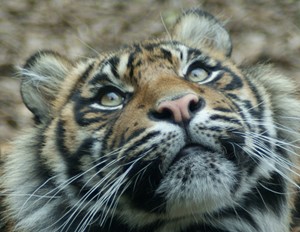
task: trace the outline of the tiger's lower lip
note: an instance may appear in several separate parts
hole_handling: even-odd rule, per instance
[[[182,159],[186,157],[189,157],[194,155],[198,155],[200,153],[212,153],[214,152],[210,149],[206,147],[199,144],[189,144],[185,146],[176,154],[176,155],[172,162],[171,162],[170,166],[172,166],[177,162]]]

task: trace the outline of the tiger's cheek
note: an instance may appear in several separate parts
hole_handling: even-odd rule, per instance
[[[56,130],[56,135],[62,137],[64,142],[64,146],[66,147],[71,154],[75,153],[84,140],[91,136],[91,133],[85,128],[81,126],[76,122],[76,118],[74,110],[74,107],[73,103],[68,103],[70,104],[66,105],[62,111],[57,123]]]
[[[108,139],[107,143],[110,149],[114,149],[122,147],[129,141],[138,137],[149,128],[154,124],[148,119],[147,114],[148,110],[145,105],[138,105],[134,103],[126,106],[122,113],[118,118],[112,125],[111,134]]]

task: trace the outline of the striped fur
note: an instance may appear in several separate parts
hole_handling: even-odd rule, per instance
[[[237,67],[230,59],[232,45],[229,34],[213,16],[200,10],[189,10],[178,20],[173,30],[172,39],[148,40],[99,57],[73,62],[56,53],[48,51],[40,52],[32,56],[21,70],[22,78],[21,92],[25,104],[34,114],[36,125],[15,141],[13,152],[1,160],[3,173],[1,179],[2,205],[6,210],[2,212],[2,220],[7,222],[6,232],[31,232],[42,231],[81,232],[86,231],[179,232],[290,232],[297,203],[298,157],[300,102],[296,84],[290,78],[280,75],[269,66],[261,65],[248,68]]]

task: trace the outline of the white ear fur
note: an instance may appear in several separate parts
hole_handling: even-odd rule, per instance
[[[232,46],[230,36],[221,23],[216,20],[212,15],[206,12],[199,9],[194,9],[186,12],[180,17],[175,25],[173,32],[173,38],[188,45],[188,46],[201,49],[206,47],[220,52],[227,56],[231,55]]]
[[[71,62],[62,56],[54,52],[50,51],[43,51],[35,54],[28,59],[24,67],[20,69],[20,73],[22,77],[21,90],[21,94],[24,102],[28,109],[32,111],[35,116],[36,122],[43,122],[48,120],[51,115],[51,101],[54,100],[62,82],[72,66]]]

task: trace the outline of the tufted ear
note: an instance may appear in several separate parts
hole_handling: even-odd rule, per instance
[[[42,51],[35,54],[28,59],[24,67],[20,69],[20,73],[22,78],[21,89],[21,94],[24,102],[27,107],[35,116],[36,122],[43,122],[48,121],[51,117],[52,113],[51,109],[52,107],[51,102],[55,99],[62,82],[72,67],[72,63],[64,57],[55,52],[49,51]]]
[[[193,9],[187,11],[180,17],[175,25],[173,32],[173,38],[179,41],[184,43],[189,46],[196,48],[207,48],[218,51],[229,57],[231,54],[232,46],[230,36],[221,23],[216,20],[212,15],[206,12],[199,9]]]

